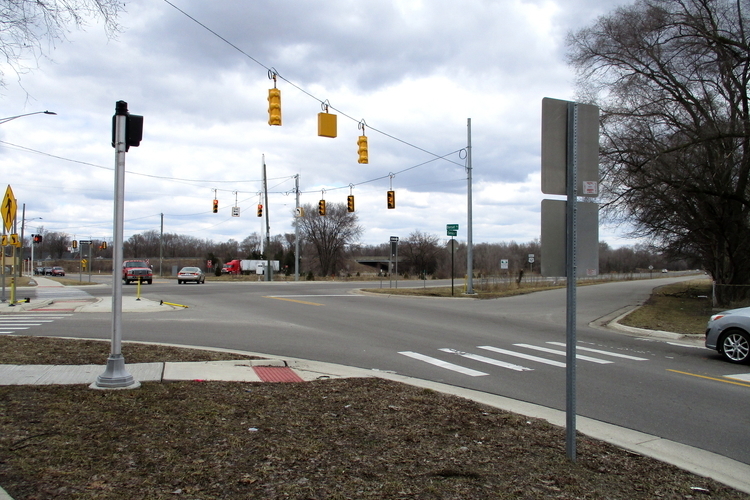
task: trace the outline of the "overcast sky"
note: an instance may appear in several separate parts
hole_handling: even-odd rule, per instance
[[[213,1],[183,0],[129,0],[120,21],[125,31],[108,40],[102,25],[91,21],[84,31],[72,30],[66,41],[54,45],[19,82],[6,68],[6,87],[0,90],[1,118],[50,109],[58,116],[34,115],[0,124],[0,163],[4,184],[11,184],[20,209],[25,203],[27,236],[42,225],[48,231],[64,231],[76,239],[111,239],[112,233],[115,153],[110,143],[112,118],[117,100],[127,101],[131,113],[144,116],[143,142],[126,154],[125,238],[147,230],[159,230],[162,213],[165,231],[216,241],[239,240],[263,228],[256,212],[261,187],[263,156],[267,167],[271,234],[293,232],[294,176],[299,175],[302,204],[345,203],[351,189],[366,245],[387,242],[390,235],[405,238],[416,230],[446,238],[446,224],[459,224],[458,240],[467,240],[467,118],[472,118],[473,242],[527,242],[540,237],[540,201],[545,198],[540,189],[540,126],[542,97],[574,100],[573,73],[565,63],[565,36],[626,2],[614,0],[330,0],[323,2],[296,0]],[[283,126],[268,126],[268,67],[277,70],[282,97]],[[338,117],[338,138],[317,137],[317,120],[323,100]],[[358,122],[364,120],[369,141],[369,164],[357,163]],[[622,238],[623,228],[601,226],[599,238],[617,246],[635,243]],[[396,210],[386,208],[386,191],[396,191]],[[215,191],[221,208],[216,215],[211,212]],[[240,207],[240,217],[231,217],[234,205]]]

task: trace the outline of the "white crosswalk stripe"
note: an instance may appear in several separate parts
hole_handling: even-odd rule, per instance
[[[558,355],[566,356],[566,351],[557,350],[544,347],[518,343],[520,344],[513,344],[516,346],[548,353]],[[612,361],[576,354],[576,359],[581,360],[588,361],[600,364],[609,364],[613,363]]]
[[[65,317],[71,316],[71,314],[50,313],[42,312],[31,313],[0,315],[0,334],[8,335],[21,330],[27,330],[33,327],[38,327],[43,325]]]
[[[638,361],[648,361],[648,358],[637,357],[635,356],[618,353],[609,352],[607,351],[579,346],[577,346],[576,349],[578,351],[584,351],[597,353],[603,355]],[[565,347],[567,344],[560,342],[547,342],[547,344],[561,346]]]
[[[438,359],[409,351],[398,352],[400,354],[444,368],[449,370],[458,372],[467,375],[475,377],[478,376],[485,376],[489,374],[483,372],[464,367]]]
[[[532,368],[481,355],[450,348],[440,348],[439,351],[466,359],[520,372],[533,371]],[[479,376],[488,375],[487,373],[412,351],[403,351],[399,354],[446,369],[472,376]],[[476,347],[478,348],[498,354],[527,360],[533,363],[538,363],[562,368],[566,366],[565,362],[554,360],[520,351],[485,345]],[[577,346],[578,350],[630,361],[648,361],[648,359],[599,349]],[[565,351],[537,345],[521,343],[513,344],[516,348],[532,350],[536,352],[550,354],[557,356],[566,355]],[[580,354],[576,352],[576,360],[604,365],[611,364],[615,361]],[[546,344],[565,347],[565,343],[557,342],[546,342]]]
[[[477,361],[517,371],[530,371],[534,369],[518,365],[483,356],[464,352],[453,349],[446,348],[442,348],[441,351],[462,356],[463,357]]]

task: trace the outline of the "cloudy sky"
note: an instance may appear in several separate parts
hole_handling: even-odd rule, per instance
[[[0,170],[21,206],[25,203],[27,235],[41,225],[48,231],[63,231],[78,239],[111,239],[112,233],[115,152],[111,145],[111,123],[116,101],[127,101],[131,113],[144,116],[143,142],[126,156],[125,239],[138,232],[159,230],[162,213],[165,231],[218,241],[239,240],[263,228],[256,211],[261,189],[263,157],[267,167],[271,234],[293,232],[294,176],[299,175],[301,204],[344,203],[351,190],[364,232],[362,243],[379,244],[394,235],[404,238],[416,230],[446,238],[446,224],[460,224],[458,239],[467,239],[467,118],[472,120],[473,242],[530,241],[540,236],[540,125],[542,97],[574,100],[573,73],[565,63],[565,34],[590,24],[625,1],[615,0],[330,0],[326,1],[272,0],[132,0],[119,20],[124,30],[114,39],[108,38],[101,23],[92,20],[84,31],[71,30],[66,41],[45,48],[46,57],[26,61],[34,68],[19,79],[4,67],[6,86],[0,90],[1,118],[48,109],[57,116],[35,115],[0,124]],[[283,126],[268,126],[269,67],[278,72],[277,86],[282,92]],[[324,101],[338,117],[338,138],[317,137],[317,116]],[[357,163],[358,124],[363,120],[369,141],[369,164]],[[623,228],[601,226],[600,238],[617,247],[635,242],[622,238]],[[396,191],[397,209],[386,209],[386,191]],[[215,192],[220,208],[216,215],[211,212]],[[231,216],[234,205],[240,208],[240,217]]]

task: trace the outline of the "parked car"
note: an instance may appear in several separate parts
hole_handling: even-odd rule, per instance
[[[717,351],[728,361],[734,363],[750,363],[750,306],[721,312],[712,316],[707,325],[705,345],[709,348]]]
[[[205,275],[201,269],[197,267],[183,267],[178,273],[177,278],[178,284],[186,283],[191,281],[197,283],[205,283]]]
[[[45,267],[44,266],[42,275],[52,275],[52,267]]]
[[[65,276],[65,272],[63,268],[59,266],[55,266],[51,268],[51,270],[50,274],[53,276]]]

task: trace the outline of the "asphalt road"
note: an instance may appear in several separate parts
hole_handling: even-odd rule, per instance
[[[123,316],[123,340],[154,341],[245,350],[387,371],[492,393],[564,410],[566,385],[564,361],[566,295],[564,289],[494,300],[409,298],[357,294],[352,291],[363,286],[377,288],[381,283],[331,282],[232,282],[178,285],[173,280],[158,280],[142,287],[142,297],[190,306],[177,311],[145,314],[130,313]],[[577,315],[578,354],[577,371],[577,414],[698,447],[750,464],[750,367],[725,363],[717,354],[702,347],[702,341],[673,341],[628,335],[589,325],[597,320],[644,302],[653,287],[680,279],[670,278],[602,284],[578,288]],[[110,313],[76,314],[30,330],[25,334],[107,338],[112,334]],[[96,296],[111,296],[109,287],[80,287],[86,293]],[[124,286],[124,294],[136,294],[136,286]],[[748,381],[726,378],[738,375]]]

